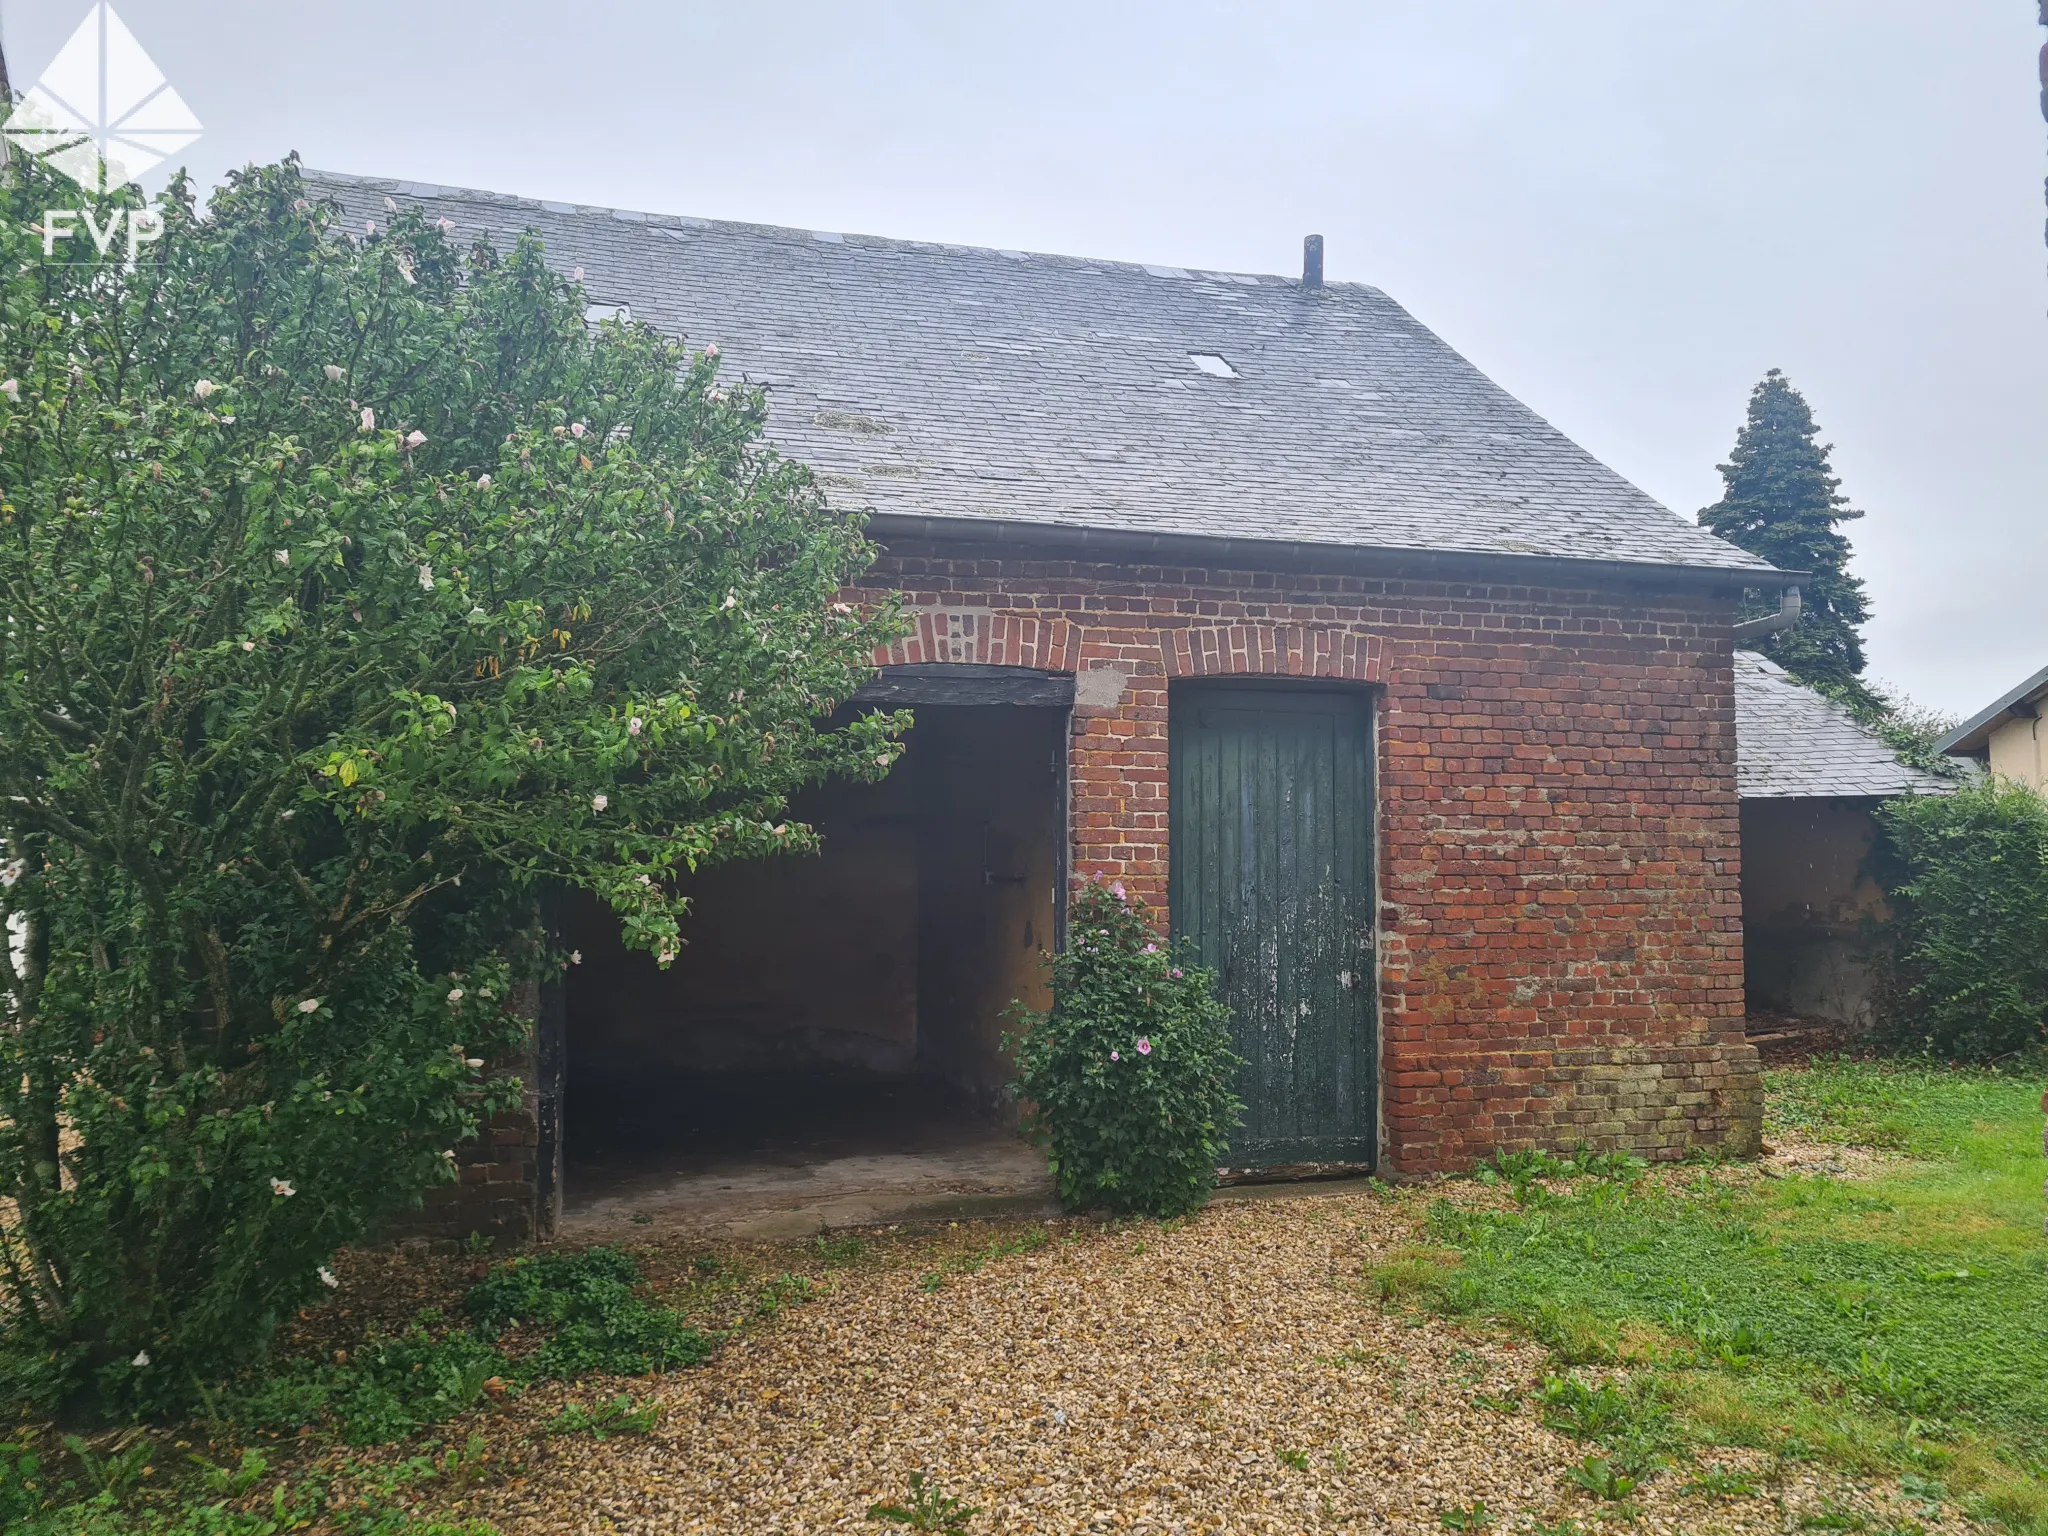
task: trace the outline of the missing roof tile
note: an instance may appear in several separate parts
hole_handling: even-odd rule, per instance
[[[891,434],[894,429],[890,423],[878,417],[857,412],[838,410],[822,410],[813,415],[813,423],[824,430],[864,437]]]
[[[1199,371],[1214,377],[1232,379],[1240,377],[1239,372],[1220,354],[1209,352],[1188,352],[1188,359]]]

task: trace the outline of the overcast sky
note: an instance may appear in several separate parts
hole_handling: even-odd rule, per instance
[[[1932,707],[1968,714],[2048,662],[2048,254],[2041,243],[2048,134],[2037,109],[2035,0],[1402,0],[1147,0],[810,0],[583,0],[350,0],[115,0],[117,9],[206,127],[187,159],[201,179],[296,148],[310,165],[604,205],[1207,268],[1296,273],[1303,233],[1326,234],[1330,277],[1375,283],[1559,427],[1684,516],[1711,502],[1751,385],[1776,365],[1808,395],[1862,521],[1849,526],[1872,598],[1871,670]],[[28,86],[88,10],[87,0],[0,0],[0,31],[17,89]]]

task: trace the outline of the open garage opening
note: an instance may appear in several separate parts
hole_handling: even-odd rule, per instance
[[[709,870],[693,880],[683,953],[667,972],[621,944],[616,922],[595,906],[573,915],[566,936],[584,957],[565,980],[562,1230],[595,1230],[638,1221],[760,1237],[959,1210],[1034,1209],[1048,1197],[1042,1156],[1018,1141],[1002,1039],[1010,1002],[1048,1003],[1041,953],[1056,946],[1063,875],[1066,708],[1040,704],[922,702],[937,686],[885,677],[884,702],[912,702],[916,719],[903,757],[883,782],[821,786],[794,809],[821,832],[822,851]],[[948,678],[941,696],[959,697],[969,679]]]

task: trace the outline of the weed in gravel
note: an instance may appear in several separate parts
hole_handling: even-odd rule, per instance
[[[1275,1454],[1282,1463],[1298,1471],[1306,1471],[1309,1464],[1309,1457],[1307,1451],[1295,1449],[1278,1449]]]
[[[1547,1376],[1538,1393],[1545,1426],[1582,1440],[1592,1441],[1626,1456],[1632,1463],[1648,1465],[1656,1450],[1674,1442],[1667,1407],[1660,1398],[1654,1379],[1629,1383],[1603,1379],[1591,1387],[1571,1376]]]
[[[1590,1453],[1580,1462],[1566,1468],[1566,1475],[1577,1486],[1598,1499],[1613,1502],[1625,1501],[1639,1486],[1639,1479],[1630,1475],[1609,1458]]]
[[[1680,1496],[1695,1496],[1722,1499],[1754,1496],[1758,1491],[1755,1482],[1748,1476],[1717,1467],[1710,1467],[1701,1470],[1680,1489]]]
[[[1634,1405],[1628,1394],[1606,1379],[1591,1387],[1573,1377],[1548,1376],[1539,1391],[1546,1426],[1581,1439],[1603,1441],[1633,1429]]]
[[[285,1435],[310,1425],[330,1424],[351,1446],[387,1443],[465,1412],[487,1394],[503,1394],[508,1380],[525,1383],[599,1373],[639,1375],[700,1362],[712,1352],[712,1342],[674,1311],[656,1306],[639,1294],[640,1272],[633,1260],[611,1248],[572,1254],[547,1254],[500,1263],[469,1292],[464,1304],[473,1326],[446,1328],[438,1311],[424,1312],[401,1335],[371,1338],[330,1362],[294,1361],[221,1394],[220,1411],[241,1429]],[[510,1338],[538,1341],[514,1359],[499,1345]]]
[[[438,1441],[428,1441],[422,1454],[410,1457],[397,1464],[396,1470],[410,1482],[443,1481],[456,1487],[480,1483],[488,1474],[492,1457],[487,1442],[481,1434],[472,1432],[463,1447],[444,1446]]]
[[[1528,1536],[1583,1536],[1583,1529],[1578,1521],[1568,1518],[1563,1519],[1552,1525],[1530,1517],[1524,1529]]]
[[[592,1374],[642,1375],[700,1363],[714,1351],[714,1342],[672,1309],[656,1306],[640,1294],[641,1273],[635,1261],[615,1248],[599,1248],[572,1254],[542,1254],[501,1263],[468,1293],[465,1308],[486,1338],[516,1326],[537,1328],[545,1334],[542,1344],[513,1363],[519,1380],[573,1379]]]
[[[450,1521],[411,1513],[405,1506],[419,1485],[447,1477],[449,1464],[468,1465],[481,1455],[473,1437],[470,1450],[438,1459],[422,1456],[373,1471],[351,1464],[311,1478],[279,1478],[266,1498],[251,1498],[270,1470],[259,1453],[245,1452],[238,1467],[224,1468],[194,1456],[195,1474],[174,1483],[84,1493],[76,1479],[52,1478],[36,1467],[25,1484],[18,1454],[0,1481],[0,1510],[8,1536],[274,1536],[317,1528],[334,1536],[498,1536],[496,1528],[481,1520]],[[90,1479],[89,1465],[73,1452],[73,1464]],[[104,1459],[93,1452],[93,1463],[104,1469]]]
[[[920,1284],[927,1293],[934,1293],[943,1288],[949,1276],[977,1273],[992,1260],[1036,1251],[1048,1245],[1052,1238],[1044,1227],[1033,1226],[1010,1238],[998,1239],[980,1247],[947,1259],[939,1269],[926,1272],[920,1276]],[[1144,1245],[1140,1240],[1135,1251],[1142,1254]]]
[[[1496,1520],[1489,1512],[1485,1502],[1482,1498],[1469,1505],[1448,1507],[1439,1512],[1439,1522],[1448,1530],[1460,1532],[1477,1532],[1487,1530]]]
[[[829,1267],[844,1267],[858,1262],[867,1251],[867,1243],[855,1234],[826,1232],[818,1235],[813,1241],[812,1248],[820,1261]]]
[[[807,1277],[786,1272],[770,1279],[762,1285],[756,1299],[754,1310],[756,1316],[764,1320],[777,1316],[786,1306],[805,1303],[813,1299],[817,1292],[817,1285]]]
[[[574,1403],[568,1405],[545,1426],[549,1434],[588,1433],[601,1442],[613,1433],[647,1434],[659,1419],[660,1405],[654,1402],[639,1405],[629,1393],[621,1393],[609,1399],[603,1399],[590,1406]]]
[[[207,1458],[196,1454],[191,1455],[190,1460],[199,1469],[202,1485],[207,1492],[239,1500],[268,1475],[269,1463],[262,1453],[252,1448],[242,1450],[238,1465],[231,1468],[218,1465]]]
[[[905,1505],[877,1503],[869,1506],[867,1518],[903,1525],[916,1532],[935,1533],[939,1536],[967,1536],[968,1521],[980,1511],[955,1497],[940,1493],[920,1471],[909,1474],[909,1502]]]
[[[955,1273],[975,1273],[992,1260],[1036,1251],[1046,1246],[1051,1238],[1044,1227],[1033,1226],[1012,1237],[993,1241],[951,1261],[947,1267]],[[1137,1247],[1142,1252],[1142,1242]]]
[[[467,1410],[485,1393],[487,1383],[511,1371],[510,1361],[493,1345],[464,1328],[435,1335],[427,1325],[439,1316],[428,1312],[400,1335],[369,1337],[352,1352],[339,1352],[333,1364],[297,1360],[222,1395],[224,1415],[242,1429],[290,1435],[304,1426],[330,1422],[346,1443],[360,1446],[387,1443]]]
[[[1367,1348],[1361,1343],[1356,1342],[1329,1356],[1315,1356],[1317,1363],[1334,1367],[1346,1367],[1371,1365],[1379,1359],[1378,1352]]]
[[[1949,1495],[1945,1482],[1908,1471],[1899,1478],[1899,1485],[1903,1496],[1919,1502],[1921,1517],[1929,1519],[1938,1517],[1942,1505]]]

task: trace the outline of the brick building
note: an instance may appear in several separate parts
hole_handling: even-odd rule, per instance
[[[1745,1043],[1732,632],[1741,592],[1791,580],[1662,508],[1507,395],[1375,288],[1322,282],[1318,241],[1301,278],[1200,272],[641,215],[401,183],[325,178],[352,218],[382,220],[386,198],[420,201],[465,237],[538,229],[558,266],[579,269],[596,305],[721,348],[725,371],[769,390],[772,439],[814,468],[837,501],[871,507],[881,553],[867,590],[900,592],[916,631],[887,655],[870,697],[918,710],[904,766],[882,785],[827,790],[803,810],[826,834],[825,855],[707,876],[690,949],[670,974],[623,952],[592,913],[565,919],[586,960],[543,1010],[537,1129],[510,1124],[474,1159],[462,1222],[519,1230],[523,1211],[559,1198],[558,1090],[573,1159],[578,1124],[624,1124],[631,1092],[660,1080],[659,1116],[742,1122],[769,1100],[820,1115],[857,1091],[914,1115],[921,1082],[983,1107],[996,1103],[1002,1004],[1042,999],[1035,956],[1058,939],[1072,882],[1115,877],[1202,945],[1234,1010],[1251,1111],[1232,1158],[1248,1167],[1376,1167],[1402,1175],[1454,1169],[1495,1148],[1589,1142],[1661,1157],[1758,1141],[1755,1051]]]
[[[1956,782],[1902,761],[1894,749],[1842,705],[1799,683],[1764,655],[1736,653],[1736,703],[1742,843],[1747,850],[1741,881],[1745,951],[1745,993],[1753,1027],[1768,1013],[1862,1030],[1874,1023],[1879,979],[1868,951],[1868,927],[1892,915],[1870,863],[1879,833],[1877,812],[1886,801],[1900,796],[1950,793]]]

